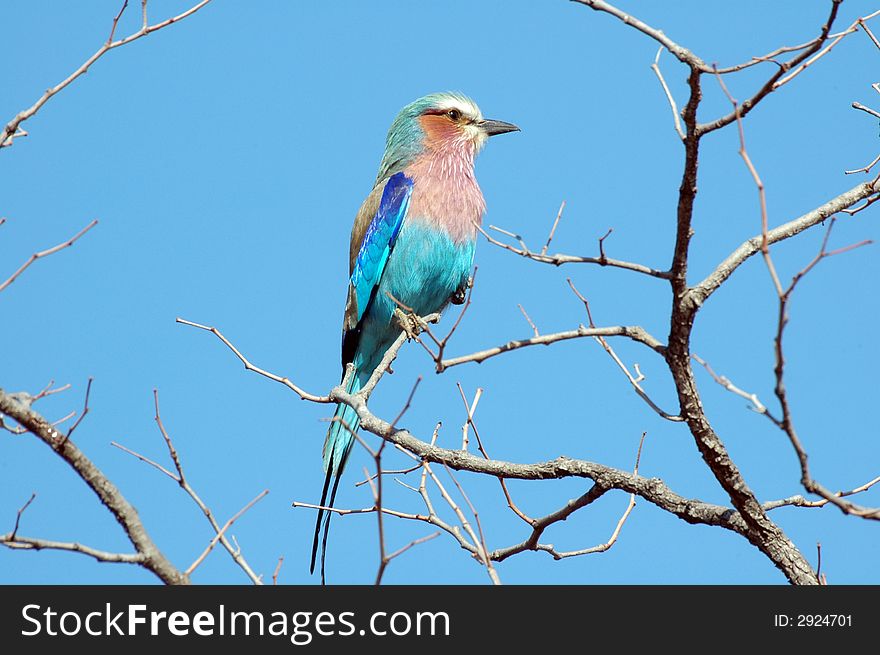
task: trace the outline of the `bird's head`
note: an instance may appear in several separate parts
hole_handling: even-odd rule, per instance
[[[388,133],[385,153],[379,173],[380,180],[404,168],[419,155],[437,152],[457,152],[471,158],[484,146],[489,137],[496,135],[519,130],[517,126],[503,121],[483,118],[481,111],[474,101],[459,93],[446,92],[427,95],[405,106],[394,120]]]

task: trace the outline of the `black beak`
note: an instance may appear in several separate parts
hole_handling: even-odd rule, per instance
[[[489,136],[491,136],[516,131],[520,131],[519,127],[513,124],[498,120],[484,119],[477,123],[480,128]]]

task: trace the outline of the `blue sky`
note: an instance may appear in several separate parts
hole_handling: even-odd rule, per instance
[[[186,568],[213,536],[198,510],[171,480],[109,445],[112,440],[167,463],[165,449],[152,418],[152,389],[159,388],[164,423],[174,438],[191,482],[222,522],[265,488],[271,493],[232,529],[252,567],[268,578],[282,555],[281,583],[313,583],[307,568],[314,514],[290,503],[318,501],[323,476],[319,457],[329,408],[302,402],[281,386],[246,371],[213,336],[174,323],[177,316],[219,327],[254,362],[321,394],[336,383],[351,220],[374,179],[388,126],[399,107],[426,93],[454,88],[473,96],[487,116],[517,123],[523,132],[493,139],[476,164],[491,223],[515,231],[540,247],[562,199],[568,203],[552,249],[575,254],[596,255],[596,239],[613,226],[607,254],[664,269],[670,260],[682,156],[665,98],[649,66],[658,50],[654,42],[612,19],[568,2],[215,2],[186,21],[110,53],[25,125],[31,135],[0,154],[0,280],[32,252],[63,241],[96,217],[101,223],[72,248],[36,264],[0,296],[0,386],[36,392],[51,379],[73,390],[40,402],[38,409],[54,420],[81,406],[87,378],[94,377],[90,410],[75,439],[136,506],[154,539],[177,565]],[[485,391],[475,418],[494,457],[529,463],[566,455],[630,469],[641,432],[648,431],[640,470],[687,496],[724,504],[726,497],[703,465],[688,431],[651,413],[596,342],[577,339],[435,374],[418,345],[408,346],[370,401],[375,413],[396,416],[418,374],[425,377],[402,424],[424,438],[442,420],[441,444],[458,447],[464,414],[456,384]],[[815,475],[829,488],[853,488],[880,473],[875,374],[878,264],[873,246],[824,262],[796,291],[787,338],[789,394]],[[862,181],[842,172],[868,163],[879,148],[877,123],[849,103],[880,104],[871,87],[880,53],[863,34],[853,34],[811,69],[759,106],[746,122],[749,151],[766,185],[771,224],[786,222]],[[463,354],[531,334],[516,305],[521,302],[543,333],[571,329],[586,319],[564,280],[569,275],[589,298],[598,325],[639,324],[662,340],[668,332],[669,285],[627,272],[579,265],[558,269],[523,260],[481,241],[474,301],[451,344],[449,354]],[[523,553],[497,566],[505,583],[784,583],[784,577],[756,550],[732,532],[686,524],[640,500],[611,551],[556,563],[544,553]],[[628,2],[619,4],[712,62],[726,65],[813,37],[828,13],[827,2]],[[105,40],[118,1],[6,3],[15,20],[0,44],[6,69],[0,109],[6,121],[73,70]],[[38,497],[23,518],[21,534],[128,551],[122,532],[79,479],[35,438],[0,434],[0,531],[33,491]],[[773,352],[776,300],[764,263],[754,257],[699,312],[693,350],[773,408]],[[698,281],[761,225],[755,188],[738,154],[735,128],[704,138],[690,278]],[[759,498],[769,500],[801,492],[796,458],[783,434],[697,370],[707,414]],[[878,526],[834,511],[786,508],[771,514],[813,563],[821,541],[824,570],[832,583],[877,583]],[[0,551],[0,583],[155,583],[155,577],[132,566],[101,564],[69,553]],[[486,572],[445,534],[395,559],[385,574],[388,583],[487,583]],[[327,556],[330,582],[372,583],[378,561],[374,515],[336,519]],[[560,549],[580,549],[606,540],[628,500],[624,493],[612,493],[544,535]],[[496,480],[458,474],[479,513],[490,549],[521,541],[528,531],[506,507]],[[585,490],[583,480],[510,484],[515,500],[532,515],[544,515]],[[663,361],[637,344],[612,342],[624,362],[639,362],[652,398],[674,413],[675,394]],[[774,250],[785,280],[814,256],[823,235],[816,229]],[[879,237],[873,209],[838,221],[833,246]],[[354,486],[369,458],[357,450],[339,491],[338,506],[361,507],[371,504],[368,488]],[[223,551],[216,551],[193,575],[198,583],[248,582]],[[423,524],[386,521],[390,551],[433,531]],[[746,98],[773,69],[770,63],[726,80],[734,96]],[[685,68],[664,52],[660,63],[676,99],[685,101]],[[730,110],[721,92],[707,79],[703,121]],[[389,483],[387,505],[409,512],[420,508],[415,494]],[[845,2],[838,27],[876,9],[876,2]],[[188,3],[153,0],[153,20],[181,11]],[[140,13],[133,6],[119,25],[119,35],[138,29]],[[880,505],[876,489],[861,501]]]

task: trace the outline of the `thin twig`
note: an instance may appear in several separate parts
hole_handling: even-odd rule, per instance
[[[517,239],[519,243],[519,248],[494,238],[484,229],[477,224],[476,229],[485,237],[488,242],[520,256],[538,262],[559,266],[571,263],[582,263],[621,268],[657,278],[664,279],[670,279],[670,271],[663,271],[635,263],[603,257],[589,257],[560,254],[547,255],[530,250],[520,237],[495,226],[489,226],[489,228],[498,232]]]
[[[388,562],[401,555],[413,547],[434,539],[442,534],[440,531],[438,531],[416,539],[390,554],[386,558]]]
[[[617,355],[602,334],[592,334],[594,338],[624,373],[636,393],[661,417],[672,422],[681,422],[685,419],[680,415],[673,415],[666,412],[653,401],[639,384],[644,378],[636,366],[637,377],[633,376],[627,367]],[[569,286],[578,299],[583,303],[587,314],[590,329],[597,330],[593,321],[588,300],[578,291],[571,279],[566,279]]]
[[[228,520],[214,536],[205,549],[196,559],[185,572],[188,577],[195,571],[213,549],[229,528],[246,512],[269,493],[268,488],[259,494],[252,500]],[[240,549],[236,547],[235,551],[240,553]]]
[[[468,506],[477,526],[477,531],[474,530],[462,511],[445,489],[429,465],[425,463],[425,468],[440,491],[443,498],[456,514],[462,526],[470,536],[473,544],[478,545],[479,558],[486,568],[488,576],[494,585],[500,585],[501,582],[488,551],[485,538],[477,511],[475,507],[449,467],[444,464],[444,468]]]
[[[167,448],[170,457],[177,472],[176,474],[154,461],[142,455],[115,442],[110,443],[116,447],[144,462],[155,468],[176,482],[193,501],[205,516],[212,528],[218,541],[247,576],[253,584],[258,585],[262,584],[262,579],[252,569],[238,547],[223,534],[222,530],[213,513],[190,484],[186,477],[180,458],[171,438],[164,425],[161,416],[158,390],[154,388],[154,419]]]
[[[631,494],[627,505],[608,540],[596,546],[572,551],[559,551],[551,544],[543,544],[538,541],[550,525],[566,520],[577,511],[591,504],[603,496],[608,491],[601,484],[595,484],[578,498],[571,500],[563,507],[539,519],[531,520],[532,532],[522,543],[493,551],[491,558],[496,561],[501,561],[526,550],[542,551],[551,555],[556,560],[608,551],[617,541],[623,526],[635,506],[635,495]],[[643,432],[639,442],[633,474],[637,476],[644,441],[647,433]]]
[[[610,227],[603,236],[598,239],[599,257],[600,262],[608,262],[604,249],[604,243],[607,238],[613,233],[613,227]]]
[[[439,367],[441,371],[458,365],[472,362],[479,363],[504,353],[526,347],[538,345],[548,345],[567,340],[588,337],[603,337],[622,336],[643,344],[662,355],[665,350],[665,346],[639,326],[586,327],[579,325],[577,329],[556,333],[540,335],[532,338],[509,341],[499,346],[452,358],[442,360]]]
[[[880,118],[880,112],[864,105],[858,102],[853,101],[851,105],[853,108],[867,113],[877,118]]]
[[[517,306],[518,307],[531,328],[535,337],[540,337],[540,333],[537,327],[523,306],[523,305],[518,303]]]
[[[685,140],[686,136],[681,126],[679,111],[676,103],[659,67],[659,58],[664,48],[662,44],[658,49],[653,63],[651,64],[651,68],[657,77],[661,85],[671,109],[674,121],[674,126],[677,133],[681,140]]]
[[[819,36],[807,47],[787,61],[779,64],[778,70],[771,75],[758,91],[739,105],[730,113],[707,123],[701,123],[695,126],[694,133],[698,138],[708,133],[726,126],[743,117],[749,113],[765,98],[792,79],[828,52],[848,34],[855,30],[855,23],[850,29],[841,33],[823,50],[819,52],[823,44],[828,40],[831,28],[836,19],[840,4],[842,0],[832,0],[830,12],[825,22],[821,27]],[[710,72],[720,77],[722,73],[715,65],[703,72]]]
[[[827,585],[827,578],[823,572],[822,574],[822,552],[821,543],[817,541],[817,563],[816,574],[817,582],[821,585]]]
[[[282,565],[284,560],[284,556],[280,556],[277,564],[275,568],[272,576],[272,580],[273,586],[277,586],[278,579]]]
[[[844,171],[846,175],[861,173],[869,173],[872,168],[880,161],[880,155],[879,155],[865,166],[861,168],[852,170],[848,170]]]
[[[126,453],[155,468],[178,483],[180,482],[180,478],[169,470],[153,460],[137,452],[132,450],[121,444],[115,441],[111,441],[110,445]]]
[[[835,38],[831,39],[827,46],[802,63],[789,74],[774,83],[774,90],[789,82],[814,63],[826,55],[846,36],[854,31],[856,26],[863,22],[865,18],[859,18],[848,29],[842,32]],[[842,0],[832,0],[832,15],[823,27],[822,31],[825,38],[820,37],[820,40],[814,48],[818,51],[818,46],[826,40],[830,27],[833,22],[836,11]]]
[[[7,547],[36,549],[49,548],[83,553],[104,561],[136,563],[154,574],[166,584],[189,584],[189,579],[168,560],[149,535],[137,512],[111,480],[70,440],[62,441],[60,432],[48,421],[31,408],[31,403],[24,402],[13,394],[7,394],[0,388],[0,413],[14,420],[50,448],[72,468],[83,482],[91,489],[119,523],[137,553],[132,555],[113,554],[85,547],[80,544],[16,537],[16,542],[7,543]]]
[[[108,40],[90,57],[78,68],[60,83],[46,90],[40,98],[30,107],[21,111],[12,118],[0,132],[0,148],[11,146],[15,138],[28,134],[20,129],[20,125],[35,115],[50,99],[88,71],[91,65],[109,51],[132,42],[151,33],[187,18],[208,4],[212,0],[202,0],[187,10],[175,16],[150,26],[145,24],[136,32],[124,38],[114,41],[113,39],[117,24],[129,1],[125,0],[121,9],[113,20],[112,26]],[[146,8],[144,2],[143,9],[145,16]]]
[[[871,31],[866,24],[866,18],[860,18],[856,21],[876,47],[880,50],[880,42]]]
[[[71,238],[64,242],[51,248],[32,254],[8,279],[0,284],[0,293],[11,284],[32,264],[39,259],[53,254],[59,251],[72,246],[76,241],[97,224],[99,220],[95,219]]]
[[[319,403],[327,403],[331,402],[327,396],[320,396],[306,392],[286,377],[279,376],[253,365],[217,328],[204,325],[183,319],[178,317],[175,322],[210,332],[223,342],[238,358],[243,364],[246,370],[254,372],[265,377],[281,384],[295,392],[301,399]]]
[[[483,392],[483,388],[477,388],[472,403],[469,404],[466,398],[461,384],[457,382],[456,384],[459,391],[466,410],[466,420],[462,427],[462,450],[467,452],[469,443],[468,436],[470,428],[474,426],[474,415],[478,404]]]
[[[784,381],[785,369],[785,360],[783,344],[784,331],[789,321],[788,308],[792,295],[800,281],[824,259],[851,251],[855,249],[873,243],[867,240],[830,251],[827,248],[836,218],[831,218],[819,251],[815,257],[794,276],[785,291],[779,291],[778,298],[779,307],[776,334],[774,340],[775,363],[774,370],[776,385],[774,390],[782,411],[782,418],[775,424],[787,434],[798,459],[801,472],[801,483],[807,491],[815,494],[837,506],[844,513],[871,519],[880,520],[880,508],[863,507],[843,500],[841,495],[833,493],[813,478],[808,465],[808,456],[795,428],[791,409]]]
[[[50,380],[48,384],[32,398],[32,403],[34,403],[41,399],[67,390],[71,388],[71,384],[69,383],[57,388],[52,388],[54,384],[55,380]]]
[[[392,429],[408,410],[410,406],[417,389],[423,378],[420,374],[416,380],[411,390],[403,407],[395,418],[391,423]]]
[[[880,194],[867,199],[863,204],[852,208],[842,209],[841,212],[852,216],[866,209],[879,200],[880,200]]]
[[[557,227],[560,221],[566,202],[563,200],[559,208],[558,212],[550,230],[547,240],[540,253],[542,255],[546,255],[546,253],[554,236]]]
[[[691,51],[675,42],[662,31],[649,25],[635,17],[602,0],[574,0],[596,11],[607,13],[615,17],[627,25],[641,32],[659,43],[681,62],[687,64],[693,69],[705,72],[709,69],[704,61]]]
[[[801,495],[795,495],[783,499],[771,501],[764,504],[765,509],[769,510],[789,506],[809,508],[823,508],[832,501],[824,498],[817,500],[808,500]],[[855,488],[845,491],[839,491],[832,495],[840,498],[850,496],[862,493],[870,489],[875,485],[880,484],[880,476],[879,476]]]
[[[17,512],[14,526],[12,531],[8,537],[9,541],[14,541],[18,531],[20,523],[21,518],[23,514],[36,498],[36,493],[32,492],[31,496],[25,503]]]
[[[0,545],[16,550],[58,550],[78,553],[91,557],[100,562],[117,563],[126,563],[144,566],[147,560],[143,553],[120,553],[101,550],[90,547],[77,542],[62,542],[44,539],[18,536],[13,540],[8,539],[8,535],[0,535]]]
[[[755,393],[751,393],[740,388],[735,385],[725,376],[717,374],[707,362],[696,354],[692,352],[691,357],[707,371],[714,381],[732,393],[750,401],[751,405],[750,409],[760,414],[767,414],[768,410]],[[771,416],[771,420],[777,421]]]
[[[62,443],[70,438],[72,434],[89,412],[89,402],[90,392],[93,380],[93,378],[89,377],[85,394],[83,410],[75,422],[64,436]]]

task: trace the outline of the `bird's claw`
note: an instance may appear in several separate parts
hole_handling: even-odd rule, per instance
[[[394,315],[400,327],[407,335],[408,339],[415,341],[424,329],[421,319],[413,313],[409,312],[405,312],[399,308],[395,308]]]
[[[452,295],[450,298],[450,302],[456,305],[460,305],[465,302],[467,295],[467,291],[473,287],[473,278],[469,277]]]

